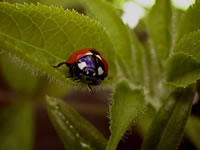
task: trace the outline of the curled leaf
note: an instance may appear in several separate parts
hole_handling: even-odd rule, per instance
[[[110,124],[111,135],[108,142],[107,149],[108,150],[112,150],[116,149],[119,142],[122,137],[129,128],[135,123],[142,114],[143,110],[144,111],[146,106],[144,94],[142,89],[131,89],[126,82],[121,82],[118,86],[113,97],[112,104],[112,106],[110,110],[110,114],[111,126]]]

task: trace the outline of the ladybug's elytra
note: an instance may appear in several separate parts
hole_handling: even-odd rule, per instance
[[[57,65],[52,67],[58,68],[62,65],[64,64],[69,67],[69,70],[70,78],[75,77],[73,76],[78,77],[74,80],[79,81],[84,78],[85,79],[88,81],[88,87],[91,91],[91,85],[99,85],[104,79],[108,74],[108,65],[106,61],[102,55],[94,49],[92,48],[85,48],[87,49],[82,49],[74,53],[66,62],[62,62]]]

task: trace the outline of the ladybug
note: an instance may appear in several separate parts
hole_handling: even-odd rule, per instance
[[[77,77],[73,80],[77,81],[81,81],[83,79],[85,79],[87,82],[88,80],[88,87],[91,92],[92,90],[91,85],[98,85],[107,77],[108,73],[108,65],[106,61],[102,55],[94,49],[92,48],[85,48],[87,49],[82,49],[76,52],[70,57],[68,59],[66,62],[62,62],[57,65],[52,67],[57,68],[65,64],[68,68],[69,66],[69,78]]]

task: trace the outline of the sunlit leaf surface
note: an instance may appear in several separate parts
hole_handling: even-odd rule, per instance
[[[30,5],[26,4],[22,5],[18,4],[10,4],[5,2],[0,4],[0,49],[15,55],[21,59],[31,70],[40,74],[47,74],[51,80],[58,80],[62,83],[68,83],[72,80],[66,79],[67,73],[67,68],[56,69],[52,67],[52,66],[64,61],[76,51],[83,48],[95,48],[105,57],[108,62],[109,66],[109,75],[114,79],[117,75],[115,71],[115,66],[112,57],[114,53],[112,49],[112,45],[104,30],[101,25],[85,16],[81,15],[74,11],[65,10],[61,8],[53,7],[48,7],[40,4],[36,5]]]

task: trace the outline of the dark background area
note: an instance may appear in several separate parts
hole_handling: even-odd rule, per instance
[[[84,117],[92,123],[96,128],[100,130],[103,135],[108,138],[110,134],[109,130],[108,107],[110,102],[109,98],[112,92],[108,90],[104,91],[99,91],[92,95],[91,94],[76,90],[71,92],[70,94],[64,96],[63,99],[71,105]],[[56,132],[49,119],[45,106],[44,102],[37,102],[37,100],[34,104],[34,122],[35,120],[34,127],[34,146],[33,150],[64,150],[64,147],[59,138]],[[4,112],[13,102],[13,99],[20,93],[17,93],[10,88],[9,87],[3,77],[0,70],[0,113]],[[142,143],[142,136],[136,127],[132,132],[126,134],[122,141],[119,143],[118,150],[139,150]],[[196,150],[188,139],[184,136],[181,143],[179,150]],[[200,116],[200,104],[199,102],[193,106],[192,113],[193,115]]]

